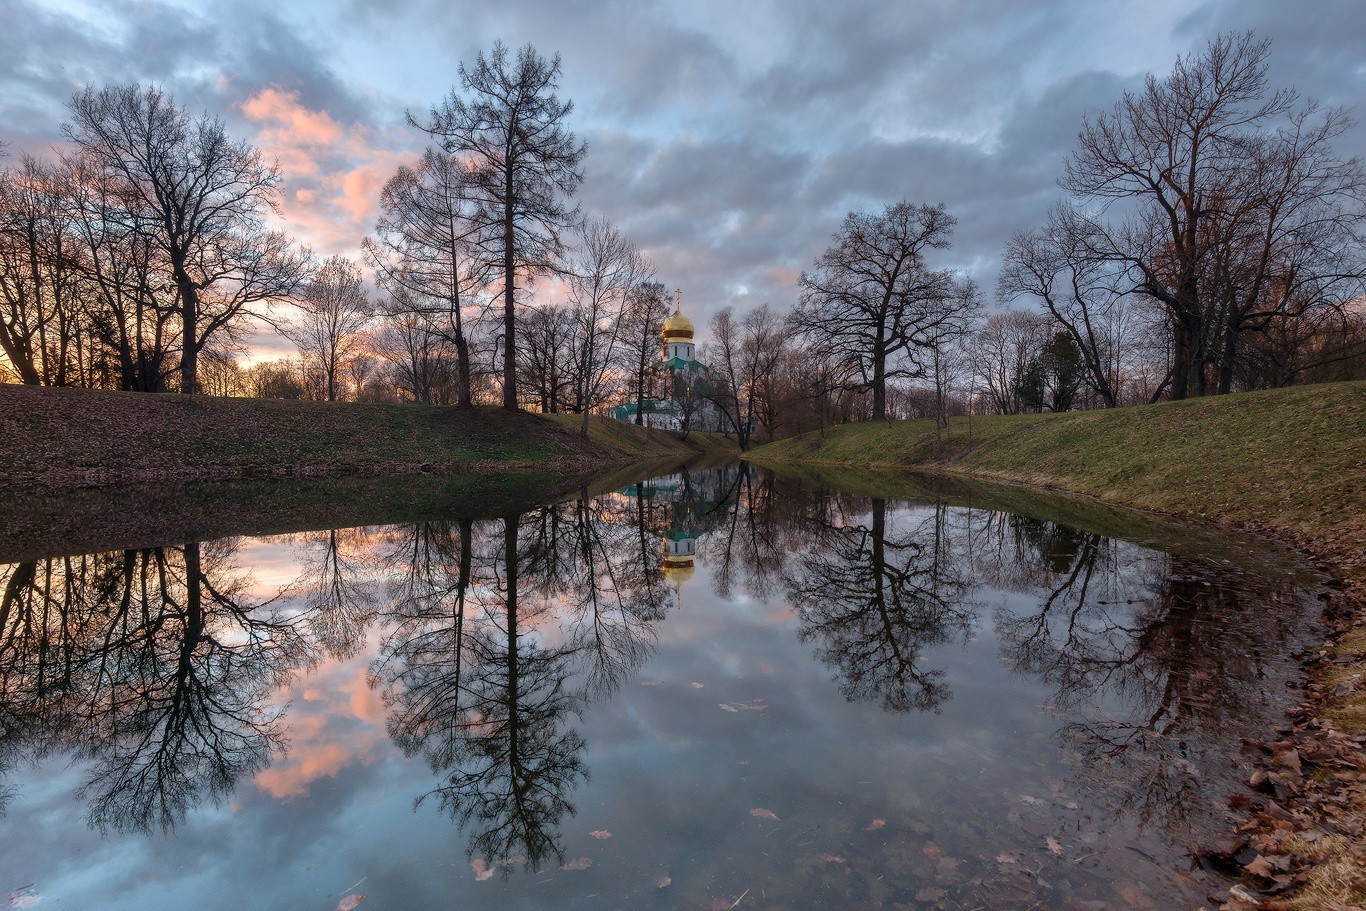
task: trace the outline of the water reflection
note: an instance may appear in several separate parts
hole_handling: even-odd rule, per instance
[[[275,689],[309,661],[310,645],[270,601],[248,597],[244,575],[234,563],[232,541],[21,563],[9,568],[0,605],[0,714],[6,763],[68,751],[88,763],[79,795],[88,802],[88,821],[98,829],[135,830],[172,827],[200,801],[229,794],[239,779],[264,767],[279,741],[280,709],[269,701]]]
[[[892,717],[948,713],[961,689],[987,671],[964,663],[979,638],[991,641],[1002,665],[1049,704],[1054,753],[1076,776],[1047,807],[1037,799],[1009,813],[1029,833],[1065,824],[1080,832],[1096,813],[1131,813],[1135,839],[1153,829],[1170,848],[1158,866],[1175,866],[1191,833],[1221,825],[1220,795],[1239,784],[1226,755],[1238,736],[1260,736],[1284,699],[1265,684],[1286,674],[1284,655],[1300,623],[1302,592],[1207,559],[1171,556],[1059,523],[938,500],[910,503],[847,495],[740,466],[653,479],[605,496],[582,495],[512,516],[318,532],[294,535],[288,584],[257,583],[236,539],[12,564],[0,576],[0,770],[67,755],[82,769],[78,792],[91,826],[105,832],[172,829],[203,803],[220,801],[286,751],[284,688],[325,661],[365,660],[392,745],[431,770],[427,785],[411,798],[454,819],[478,880],[565,864],[565,831],[590,775],[590,728],[620,707],[624,684],[640,679],[667,630],[688,628],[688,593],[707,587],[721,602],[789,612],[799,647],[826,668],[844,699]],[[879,848],[866,895],[908,902],[925,893],[924,876],[1007,908],[995,889],[1001,835],[990,825],[957,846],[970,859],[947,866]],[[825,871],[813,880],[799,869],[778,872],[801,905],[829,886]],[[1089,867],[1103,871],[1133,843],[1089,840]],[[1032,902],[1059,898],[1041,877],[1027,885]]]

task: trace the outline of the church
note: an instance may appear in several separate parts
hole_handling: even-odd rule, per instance
[[[660,362],[655,366],[653,380],[654,394],[643,402],[641,409],[641,424],[651,428],[673,430],[719,430],[719,419],[714,405],[702,397],[702,384],[708,373],[708,367],[696,359],[695,329],[691,320],[681,312],[681,289],[676,289],[675,311],[662,322],[662,341]],[[614,408],[611,413],[615,419],[635,424],[637,404],[628,402]]]

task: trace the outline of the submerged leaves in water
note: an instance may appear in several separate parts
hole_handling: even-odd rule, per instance
[[[589,858],[585,857],[581,857],[570,860],[559,868],[564,871],[579,871],[587,869],[593,865],[593,861]]]
[[[865,827],[865,831],[875,831],[883,828],[886,824],[886,820],[881,818],[875,818]]]
[[[603,840],[612,838],[612,832],[604,830],[596,830],[589,833],[592,838]]]
[[[755,808],[750,810],[750,814],[755,817],[775,821],[781,821],[779,817],[770,810],[761,808]]]
[[[472,861],[471,866],[477,881],[484,881],[490,879],[494,874],[497,864],[489,865],[481,858],[477,858]]]
[[[365,896],[362,894],[351,894],[341,899],[337,906],[336,911],[352,911],[363,902]]]

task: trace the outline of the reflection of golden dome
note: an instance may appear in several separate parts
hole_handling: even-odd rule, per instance
[[[694,338],[694,324],[676,308],[674,313],[664,321],[662,335],[665,340],[690,340]]]
[[[663,573],[665,577],[676,585],[681,585],[693,576],[695,570],[694,557],[689,556],[685,557],[666,557],[663,561]]]

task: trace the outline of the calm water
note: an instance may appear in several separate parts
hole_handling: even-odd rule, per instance
[[[602,496],[552,504],[516,516],[238,538],[0,564],[0,896],[31,909],[427,909],[1167,908],[1198,905],[1228,885],[1191,867],[1187,845],[1229,828],[1228,800],[1251,770],[1239,738],[1271,734],[1295,695],[1292,653],[1311,631],[1312,599],[1269,555],[1230,545],[1207,555],[1186,542],[1173,555],[1056,523],[935,495],[922,502],[869,499],[740,468],[675,474]]]

